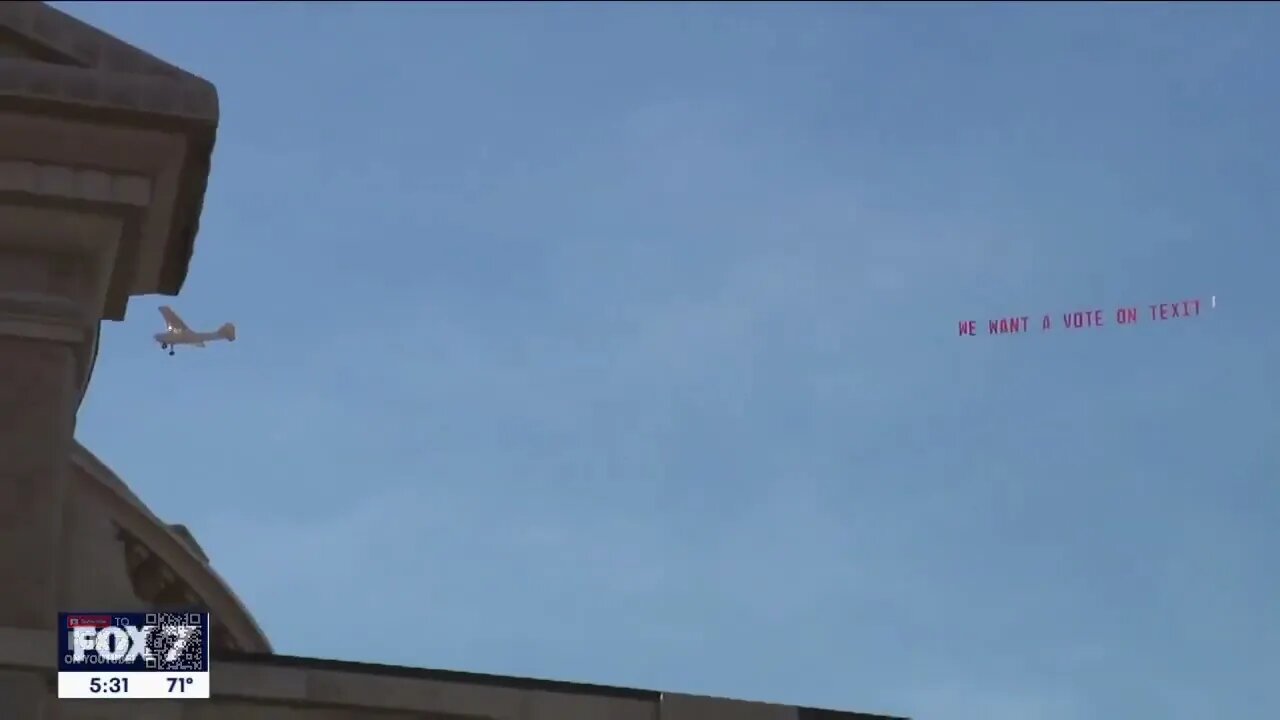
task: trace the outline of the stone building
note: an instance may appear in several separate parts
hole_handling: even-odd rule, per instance
[[[388,720],[813,720],[876,716],[606,687],[290,657],[274,654],[265,635],[186,529],[158,519],[121,479],[74,439],[76,413],[92,374],[101,322],[123,320],[131,296],[179,293],[193,252],[218,121],[218,98],[213,85],[39,2],[0,2],[0,589],[0,720],[181,720],[338,720],[355,717]],[[180,606],[207,607],[215,621],[211,701],[62,701],[55,700],[57,609],[139,610]]]

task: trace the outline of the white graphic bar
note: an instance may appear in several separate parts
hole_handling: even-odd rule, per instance
[[[208,699],[210,695],[209,672],[197,673],[141,672],[58,672],[58,699],[98,699],[102,698],[135,699]]]

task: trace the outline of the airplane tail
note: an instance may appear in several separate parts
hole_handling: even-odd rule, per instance
[[[234,341],[236,338],[236,329],[234,324],[228,322],[221,326],[218,331],[219,335],[229,341]]]

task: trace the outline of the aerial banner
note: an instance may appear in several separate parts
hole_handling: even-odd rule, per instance
[[[1141,323],[1162,322],[1195,318],[1208,311],[1216,308],[1216,296],[1211,296],[1209,303],[1203,303],[1199,298],[1151,304],[1143,306],[1124,306],[1109,310],[1098,308],[1084,309],[1040,315],[1038,323],[1033,315],[1014,315],[987,319],[982,326],[975,320],[959,320],[959,336],[1023,334],[1034,331],[1037,325],[1040,332],[1055,330],[1071,331],[1101,328],[1114,325],[1129,326]]]

